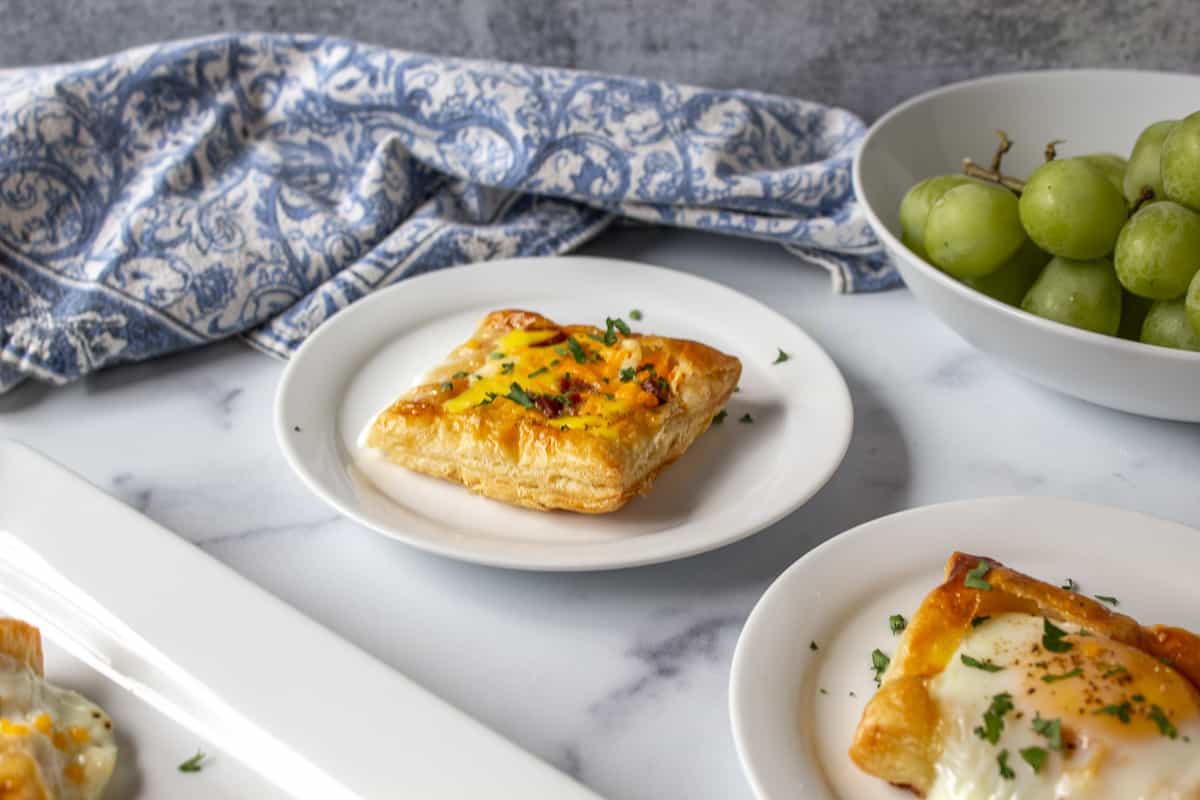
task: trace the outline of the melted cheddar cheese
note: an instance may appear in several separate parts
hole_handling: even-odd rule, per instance
[[[644,346],[639,336],[624,336],[610,326],[607,331],[587,326],[553,326],[509,331],[493,342],[470,340],[458,351],[463,360],[476,366],[445,377],[438,390],[442,410],[453,415],[498,403],[516,406],[563,430],[579,430],[610,438],[616,438],[615,423],[637,409],[654,409],[665,403],[673,390],[668,379],[673,364],[663,351]]]

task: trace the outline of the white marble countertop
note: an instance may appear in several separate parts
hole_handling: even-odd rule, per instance
[[[864,296],[831,295],[827,276],[773,246],[656,229],[617,229],[583,252],[646,261],[711,277],[765,302],[798,323],[827,348],[848,379],[855,405],[855,432],[846,460],[829,485],[804,507],[757,536],[712,553],[661,566],[592,574],[533,574],[476,567],[428,556],[345,521],[303,489],[275,448],[270,425],[273,393],[282,365],[233,342],[157,362],[111,370],[63,390],[27,385],[0,399],[0,435],[31,444],[159,521],[304,612],[613,800],[750,797],[734,753],[727,713],[727,673],[739,629],[758,596],[782,570],[817,543],[856,524],[903,508],[965,497],[1016,494],[1059,495],[1129,507],[1200,527],[1200,426],[1154,421],[1095,407],[1042,389],[998,368],[920,308],[905,290]]]

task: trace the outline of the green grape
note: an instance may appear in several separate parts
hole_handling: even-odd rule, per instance
[[[1136,205],[1144,187],[1148,187],[1153,191],[1156,198],[1164,199],[1160,165],[1160,155],[1163,142],[1171,131],[1177,124],[1177,120],[1164,120],[1150,125],[1139,136],[1133,148],[1123,182],[1123,195],[1130,206]]]
[[[1020,307],[1030,313],[1068,325],[1109,335],[1115,335],[1119,328],[1122,306],[1121,287],[1115,276],[1111,262],[1105,258],[1083,261],[1055,257],[1050,260],[1027,293]]]
[[[1169,134],[1163,142],[1161,157],[1162,184],[1167,198],[1200,212],[1200,112],[1196,112],[1183,119]]]
[[[1200,335],[1192,328],[1187,318],[1184,301],[1180,299],[1154,302],[1144,321],[1141,338],[1143,343],[1185,350],[1200,351]]]
[[[924,245],[924,230],[929,212],[934,203],[948,190],[971,180],[963,175],[950,174],[925,179],[910,189],[901,202],[899,214],[903,244],[923,259],[928,260]]]
[[[1120,233],[1115,254],[1115,268],[1122,285],[1132,293],[1152,299],[1173,299],[1182,296],[1200,265],[1200,215],[1170,200],[1144,205],[1128,222]]]
[[[1127,160],[1118,155],[1110,153],[1096,153],[1078,157],[1101,172],[1119,192],[1123,190],[1123,184],[1128,164]]]
[[[965,279],[964,283],[981,292],[995,299],[1010,305],[1019,306],[1026,293],[1050,258],[1048,254],[1042,251],[1027,238],[1016,253],[1002,266],[994,272],[982,277]]]
[[[1123,290],[1121,320],[1117,335],[1121,338],[1133,341],[1140,341],[1143,322],[1154,301]]]
[[[1128,215],[1124,197],[1105,177],[1103,173],[1080,158],[1048,161],[1037,168],[1026,183],[1019,202],[1020,220],[1029,236],[1042,249],[1054,255],[1079,260],[1095,259],[1109,254]]]
[[[1200,271],[1198,271],[1191,282],[1185,301],[1185,310],[1189,322],[1195,332],[1200,336]]]
[[[979,181],[970,181],[946,191],[930,210],[924,233],[924,241],[930,261],[946,272],[960,279],[980,277],[995,271],[1005,264],[1026,239],[1019,220],[1017,198],[1011,191],[998,185]]]

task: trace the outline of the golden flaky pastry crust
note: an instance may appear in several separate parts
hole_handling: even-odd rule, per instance
[[[26,667],[40,677],[43,673],[43,654],[40,632],[36,627],[19,620],[8,618],[0,618],[0,655],[6,656],[20,665]]]
[[[853,761],[865,771],[924,796],[932,786],[941,749],[938,733],[939,711],[926,683],[942,672],[971,628],[973,618],[1012,612],[1045,617],[1053,621],[1075,624],[1169,663],[1192,686],[1200,689],[1200,637],[1182,629],[1163,626],[1144,627],[1130,617],[1116,612],[1089,597],[1032,578],[1008,568],[993,559],[954,552],[945,566],[945,582],[927,595],[905,631],[878,690],[865,708],[849,752]],[[965,586],[967,574],[985,560],[991,564],[985,580],[993,588],[987,592]]]
[[[5,735],[0,737],[0,800],[47,800],[52,796],[39,765],[19,738]],[[0,618],[0,669],[14,668],[30,670],[40,677],[43,673],[43,657],[40,633],[37,628],[22,621],[8,618]]]
[[[365,445],[380,450],[390,461],[419,472],[459,483],[480,495],[532,509],[561,509],[589,513],[611,512],[649,490],[657,474],[685,452],[728,400],[740,376],[740,361],[698,342],[631,333],[623,321],[610,321],[606,329],[579,325],[561,326],[537,313],[512,309],[488,313],[471,339],[459,347],[419,385],[410,390],[377,416],[367,432]]]

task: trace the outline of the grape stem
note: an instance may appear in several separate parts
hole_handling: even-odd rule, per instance
[[[966,175],[1004,186],[1019,195],[1024,189],[1024,182],[1014,177],[1005,175],[1000,171],[1003,158],[1010,150],[1013,144],[1004,130],[995,130],[1000,141],[993,155],[990,168],[985,168],[977,164],[971,158],[963,158],[963,171]]]
[[[998,129],[995,131],[1000,140],[991,163],[991,170],[998,174],[1000,173],[1002,160],[1005,155],[1010,151],[1013,143],[1009,138],[1004,130]]]
[[[963,171],[966,175],[1001,185],[1019,195],[1024,189],[1026,183],[1017,178],[1005,175],[996,170],[988,169],[977,164],[969,158],[964,158],[963,163]]]
[[[1047,163],[1056,159],[1057,155],[1056,149],[1057,145],[1065,143],[1067,140],[1058,139],[1049,141],[1044,150],[1044,158]]]
[[[1142,187],[1138,197],[1130,213],[1131,215],[1135,213],[1155,198],[1155,193],[1152,187],[1148,185]]]

